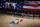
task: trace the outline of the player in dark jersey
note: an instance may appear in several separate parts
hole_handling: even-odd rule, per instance
[[[39,13],[39,19],[40,17],[40,11]]]
[[[35,16],[35,11],[33,11],[33,20]]]

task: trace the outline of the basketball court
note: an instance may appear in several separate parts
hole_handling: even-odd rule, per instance
[[[15,17],[12,15],[0,14],[0,27],[40,27],[40,19],[28,19],[19,17]],[[23,21],[18,24],[8,24],[12,21],[16,19],[23,19]]]

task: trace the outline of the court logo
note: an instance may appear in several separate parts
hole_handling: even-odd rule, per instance
[[[15,19],[15,20],[9,23],[10,24],[17,24],[23,21],[22,19]]]

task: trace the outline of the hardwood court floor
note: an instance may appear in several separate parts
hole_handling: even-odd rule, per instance
[[[0,27],[40,27],[40,19],[29,19],[17,17],[15,17],[12,15],[0,14]],[[14,20],[16,19],[23,19],[23,21],[18,24],[13,24],[15,25],[11,24],[13,25],[9,24],[9,23]]]

